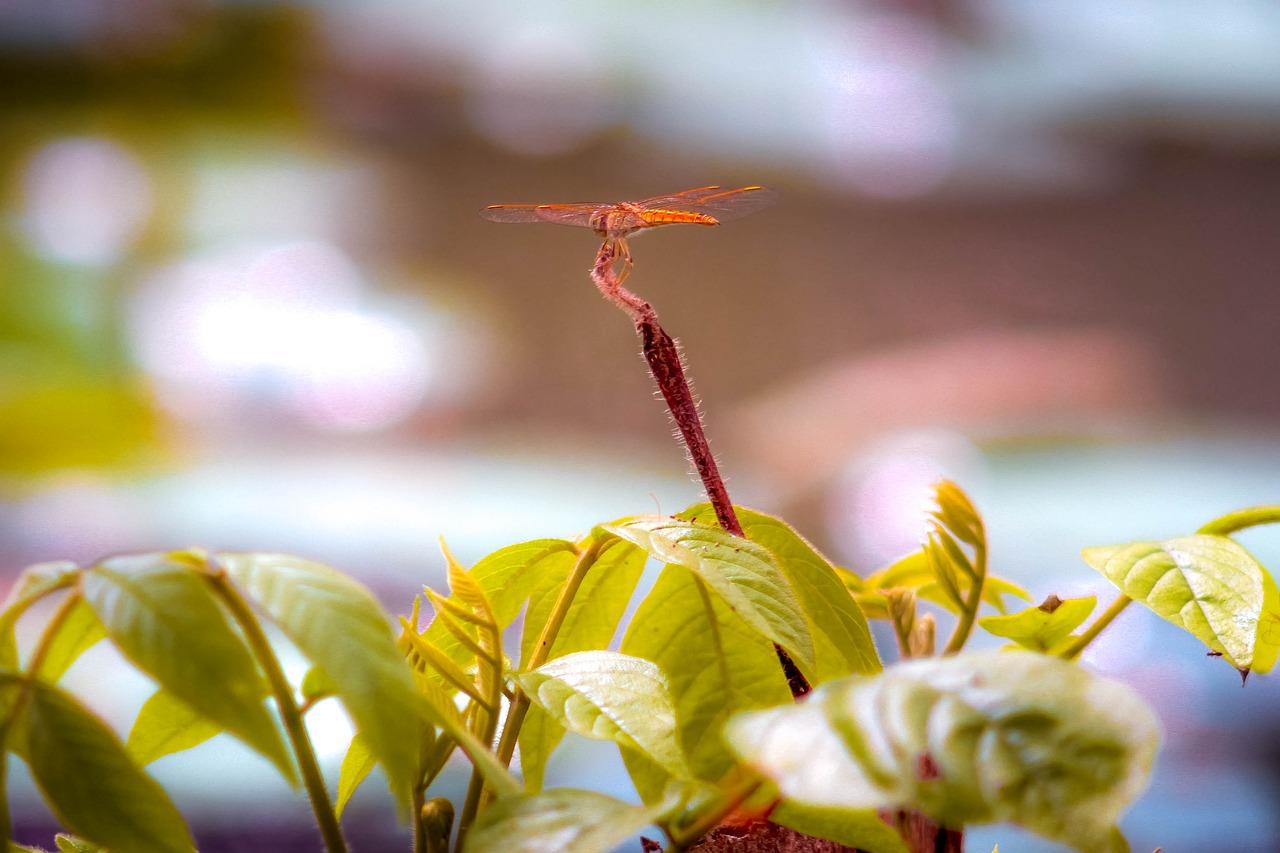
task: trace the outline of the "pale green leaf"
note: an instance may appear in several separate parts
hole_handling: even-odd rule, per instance
[[[83,597],[79,597],[59,626],[57,633],[48,645],[37,674],[45,681],[51,683],[57,682],[71,665],[86,651],[106,636],[106,628]]]
[[[435,618],[449,620],[459,616],[467,617],[467,623],[475,627],[477,644],[475,688],[479,696],[479,704],[472,720],[472,731],[485,743],[491,742],[494,736],[501,707],[504,660],[502,648],[502,630],[496,619],[487,596],[479,584],[445,549],[448,566],[448,576],[451,592],[456,601],[445,602],[433,597],[433,601],[439,609]]]
[[[547,656],[547,661],[574,652],[605,648],[610,643],[626,610],[643,570],[647,557],[645,552],[631,544],[611,538],[612,542],[605,543],[574,597],[565,619]],[[572,568],[572,564],[559,564],[541,571],[531,591],[521,646],[521,662],[528,661]]]
[[[371,593],[362,585],[331,568],[309,560],[280,554],[221,554],[220,559],[232,580],[263,610],[312,664],[321,668],[334,683],[338,695],[370,749],[384,768],[393,790],[401,797],[411,790],[417,774],[417,746],[424,708],[402,655],[397,649],[389,620]]]
[[[782,801],[769,816],[771,821],[808,835],[831,840],[866,853],[908,853],[908,848],[899,834],[882,820],[876,810],[870,808],[861,810],[807,806],[793,801]]]
[[[664,516],[648,516],[613,525],[605,525],[605,529],[643,548],[653,557],[669,564],[680,565],[695,573],[750,626],[786,650],[802,671],[812,675],[816,670],[814,642],[796,594],[771,553],[763,546],[730,534],[717,527]]]
[[[536,704],[531,704],[527,712],[518,736],[520,763],[520,770],[526,790],[532,794],[542,790],[544,785],[547,761],[564,736],[566,729]]]
[[[1029,608],[1014,614],[983,617],[978,620],[980,626],[993,635],[1010,639],[1024,648],[1034,651],[1049,653],[1059,649],[1069,640],[1071,633],[1085,621],[1096,606],[1096,595],[1085,598],[1058,599],[1054,596],[1041,605]]]
[[[663,811],[663,806],[652,807],[631,805],[593,791],[569,789],[554,789],[535,794],[502,799],[486,810],[467,837],[464,849],[467,853],[601,853],[612,849],[653,822]]]
[[[666,676],[676,703],[677,731],[690,771],[698,778],[716,783],[736,761],[719,736],[726,721],[737,711],[791,702],[791,695],[772,643],[745,622],[696,575],[679,566],[667,566],[640,605],[622,641],[621,652],[655,662]],[[650,804],[660,798],[670,775],[654,763],[626,753],[623,757],[641,797]]]
[[[198,568],[201,555],[179,553],[134,555],[109,559],[82,573],[82,592],[113,642],[126,657],[177,698],[269,759],[292,784],[298,780],[280,732],[265,703],[270,688],[240,634],[231,626],[228,616]]]
[[[451,696],[433,680],[421,679],[416,683],[424,699],[428,715],[447,737],[452,738],[471,760],[484,777],[486,782],[500,798],[513,796],[523,792],[520,784],[488,747],[472,734]]]
[[[1157,745],[1160,729],[1153,713],[1130,688],[1056,657],[1024,653],[986,652],[909,661],[889,668],[879,677],[846,679],[828,684],[803,704],[740,715],[726,728],[726,737],[740,756],[775,781],[786,800],[829,809],[905,808],[918,810],[951,827],[1007,821],[1086,851],[1116,851],[1124,848],[1115,826],[1119,815],[1145,786]]]
[[[1280,596],[1271,575],[1239,544],[1225,536],[1199,534],[1158,542],[1137,542],[1126,545],[1085,549],[1083,558],[1129,597],[1147,605],[1154,613],[1191,633],[1239,670],[1266,672],[1274,665],[1280,646]]]
[[[155,692],[143,705],[135,719],[127,740],[126,747],[131,758],[140,766],[145,766],[164,756],[193,748],[220,733],[221,728],[164,689]]]
[[[107,726],[64,691],[38,681],[28,681],[25,687],[27,698],[20,724],[25,743],[24,755],[36,783],[52,811],[67,829],[101,846],[122,851],[194,851],[195,847],[183,819],[161,787],[130,760],[124,746]]]
[[[357,733],[352,739],[340,767],[337,794],[334,806],[336,815],[340,819],[348,802],[359,786],[374,768],[377,759],[369,750],[363,738]]]
[[[674,701],[671,697],[667,680],[659,667],[651,661],[611,651],[597,650],[566,655],[544,665],[537,670],[517,675],[516,680],[530,698],[568,730],[592,739],[612,741],[622,747],[642,753],[676,777],[689,776],[689,770],[677,738]]]
[[[320,667],[312,666],[306,671],[300,686],[300,693],[305,703],[314,704],[326,698],[337,694],[337,684]]]
[[[881,670],[881,664],[864,615],[829,561],[785,522],[765,514],[739,507],[735,509],[747,539],[764,547],[772,554],[798,599],[815,646],[816,668],[810,682],[815,686],[837,677],[853,674],[872,674]],[[710,504],[701,504],[685,511],[682,516],[705,516],[710,510]]]

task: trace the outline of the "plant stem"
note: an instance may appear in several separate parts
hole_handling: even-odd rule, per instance
[[[1197,532],[1203,534],[1228,535],[1250,527],[1274,523],[1280,523],[1280,505],[1266,505],[1233,512],[1215,519],[1201,527]]]
[[[412,792],[412,798],[411,803],[413,827],[413,853],[427,853],[427,829],[424,824],[425,789],[415,783]]]
[[[524,671],[534,670],[543,664],[549,655],[574,599],[587,573],[597,561],[602,552],[619,540],[609,537],[604,539],[593,538],[580,553],[561,590],[527,662],[521,666]],[[524,720],[529,709],[530,700],[523,690],[517,687],[510,701],[496,753],[498,759],[506,768],[510,765]],[[474,769],[459,823],[459,836],[460,842],[484,803],[493,795],[485,790],[484,781],[478,771]]]
[[[630,316],[642,341],[642,350],[654,378],[673,418],[721,527],[727,532],[746,538],[707,440],[701,417],[685,374],[678,346],[659,324],[655,309],[621,284],[613,270],[613,263],[619,256],[618,240],[608,239],[601,247],[591,273],[592,278],[602,295]],[[775,643],[775,650],[794,699],[810,693],[811,686],[783,648]]]
[[[673,851],[681,851],[697,841],[718,825],[739,806],[762,787],[763,781],[756,776],[745,780],[725,793],[725,798],[713,809],[709,809],[700,814],[694,822],[679,830],[672,829],[669,833]]]
[[[346,849],[339,824],[318,766],[316,757],[291,687],[269,642],[256,616],[222,569],[211,563],[205,573],[215,591],[229,610],[244,634],[252,652],[266,675],[292,747],[327,850],[331,853],[345,853]]]
[[[966,602],[952,635],[942,652],[943,656],[956,654],[962,649],[971,633],[979,609],[987,570],[987,554],[985,544],[975,544],[974,566],[977,576],[973,580]]]
[[[1112,603],[1103,614],[1098,617],[1089,628],[1058,655],[1067,660],[1075,660],[1081,653],[1133,600],[1126,595],[1121,593]]]

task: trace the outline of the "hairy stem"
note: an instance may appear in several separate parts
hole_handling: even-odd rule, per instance
[[[721,526],[726,532],[746,538],[709,445],[698,409],[684,369],[678,346],[660,325],[654,307],[621,285],[612,265],[625,250],[618,247],[618,240],[608,239],[601,247],[591,273],[593,280],[603,296],[631,317],[642,342],[642,350],[654,378],[680,433],[688,454]],[[811,686],[783,648],[775,644],[775,650],[793,696],[798,699],[810,692]]]
[[[290,685],[260,623],[243,597],[228,578],[224,570],[210,566],[206,576],[244,634],[254,656],[266,675],[297,761],[305,787],[327,850],[331,853],[345,853],[346,847],[335,812],[319,769],[314,750]]]
[[[1250,527],[1274,523],[1280,523],[1280,505],[1266,505],[1233,512],[1215,519],[1201,527],[1197,532],[1203,534],[1228,535]]]
[[[1126,595],[1122,594],[1093,622],[1094,623],[1073,642],[1058,654],[1066,660],[1074,660],[1133,600]]]

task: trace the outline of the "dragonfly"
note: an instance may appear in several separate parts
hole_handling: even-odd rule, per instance
[[[726,190],[718,186],[707,186],[676,193],[656,196],[633,202],[537,204],[493,204],[481,211],[482,218],[499,223],[525,223],[540,222],[590,228],[606,240],[600,256],[623,261],[617,280],[620,285],[634,267],[626,237],[644,229],[676,224],[691,224],[712,226],[753,213],[776,202],[777,193],[759,185]]]

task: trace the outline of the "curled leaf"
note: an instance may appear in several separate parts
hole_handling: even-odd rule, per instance
[[[737,754],[774,780],[786,799],[803,805],[838,809],[907,808],[923,812],[946,827],[1007,821],[1087,851],[1125,850],[1115,826],[1118,816],[1145,786],[1158,740],[1158,723],[1146,704],[1126,686],[1054,657],[1017,653],[988,652],[905,662],[874,678],[848,678],[829,684],[804,704],[738,715],[727,728],[727,738]]]

